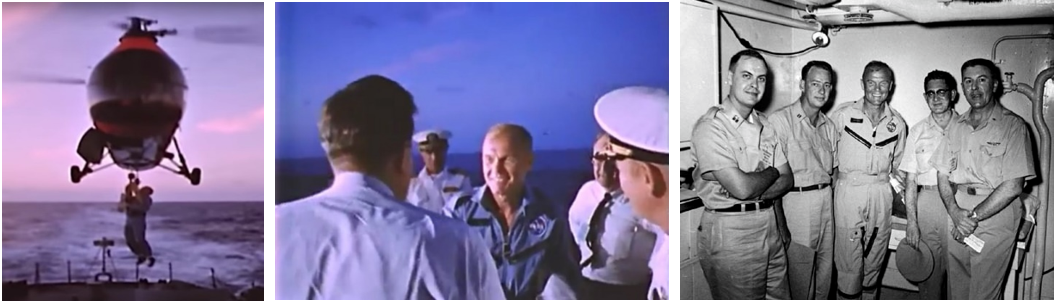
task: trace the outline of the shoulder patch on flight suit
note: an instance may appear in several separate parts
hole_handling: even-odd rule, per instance
[[[543,216],[538,217],[529,224],[529,230],[532,235],[537,236],[542,235],[547,226],[547,219]]]
[[[887,125],[886,127],[889,132],[894,132],[896,129],[896,125],[894,121],[890,121]]]

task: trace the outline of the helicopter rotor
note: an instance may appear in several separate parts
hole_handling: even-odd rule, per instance
[[[264,35],[263,28],[258,28],[253,26],[239,25],[209,25],[207,26],[198,26],[190,28],[190,38],[197,41],[218,44],[263,46],[264,42]],[[176,29],[169,29],[151,30],[146,27],[157,24],[157,20],[148,19],[140,17],[128,17],[128,22],[112,22],[110,26],[124,31],[128,31],[134,27],[138,27],[140,31],[153,34],[158,37],[173,36],[183,32]]]
[[[4,78],[4,82],[25,83],[41,83],[52,84],[75,85],[86,85],[87,81],[85,79],[52,75],[35,73],[19,72],[5,72]]]

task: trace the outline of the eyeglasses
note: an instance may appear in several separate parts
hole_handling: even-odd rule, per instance
[[[927,91],[924,96],[928,99],[939,98],[945,99],[949,99],[951,90],[946,89],[942,89],[934,92],[932,91]]]

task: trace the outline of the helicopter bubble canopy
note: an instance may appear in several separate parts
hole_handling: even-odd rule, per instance
[[[147,103],[158,103],[182,109],[185,105],[184,94],[187,88],[186,79],[179,66],[169,57],[164,53],[150,50],[136,49],[129,49],[110,54],[100,62],[92,72],[88,82],[88,98],[91,105],[111,101],[139,101]]]

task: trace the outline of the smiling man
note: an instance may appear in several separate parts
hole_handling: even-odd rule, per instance
[[[963,93],[971,107],[969,111],[953,121],[947,136],[931,159],[931,164],[936,167],[939,193],[952,223],[951,237],[947,237],[949,272],[949,299],[962,300],[989,300],[1002,299],[1002,287],[1010,267],[1017,229],[1023,209],[1021,203],[1010,203],[1022,193],[1025,182],[1035,178],[1034,152],[1031,146],[1030,132],[1024,120],[1000,104],[998,98],[1001,88],[999,68],[987,59],[973,59],[964,63],[961,70]],[[981,250],[975,250],[968,243],[982,244]]]
[[[797,300],[827,299],[831,288],[833,257],[833,222],[831,177],[835,166],[834,155],[838,133],[833,121],[820,111],[830,100],[835,76],[831,65],[822,61],[810,61],[802,68],[800,86],[802,93],[798,101],[775,112],[771,115],[782,146],[786,150],[794,181],[792,189],[783,197],[781,205],[788,224],[788,230],[791,240],[787,248],[788,265],[791,298]]]
[[[775,202],[793,183],[792,173],[774,127],[765,116],[753,109],[765,93],[768,74],[767,64],[758,52],[744,49],[733,56],[725,82],[730,85],[730,93],[720,106],[710,108],[695,124],[691,140],[693,153],[699,169],[694,178],[695,188],[705,207],[698,230],[698,247],[701,266],[715,299],[789,299],[789,289],[786,277],[787,264],[785,250],[781,239]]]
[[[457,198],[454,204],[453,217],[464,221],[483,238],[498,267],[499,277],[507,299],[531,300],[536,299],[554,299],[573,300],[577,298],[579,275],[578,255],[568,223],[567,211],[544,197],[541,192],[526,185],[526,178],[534,162],[532,135],[523,127],[511,124],[498,124],[488,130],[482,146],[482,163],[485,185],[477,188],[472,194]]]
[[[860,82],[864,95],[861,99],[836,106],[833,110],[831,116],[838,131],[836,158],[838,164],[834,199],[835,233],[834,244],[839,296],[846,298],[862,297],[875,298],[880,281],[879,272],[884,260],[891,231],[890,218],[894,194],[890,184],[903,155],[903,146],[907,131],[906,123],[900,114],[888,105],[894,85],[894,73],[888,65],[879,61],[871,61],[866,65]]]

